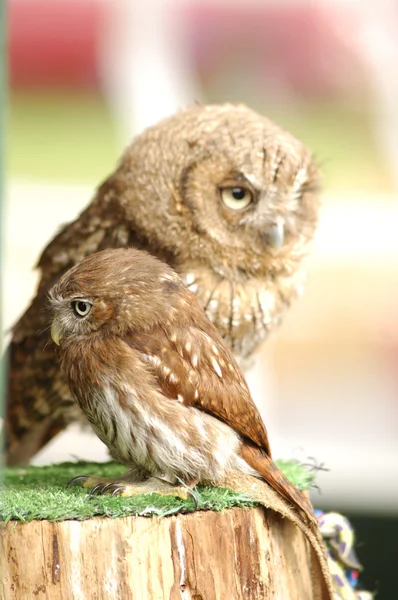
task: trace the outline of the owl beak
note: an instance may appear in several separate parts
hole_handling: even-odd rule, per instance
[[[284,222],[282,219],[278,219],[273,223],[265,230],[264,235],[269,246],[274,250],[279,250],[283,246],[284,242]]]
[[[56,318],[54,318],[51,325],[51,337],[55,344],[59,346],[63,336],[61,330],[59,322]]]

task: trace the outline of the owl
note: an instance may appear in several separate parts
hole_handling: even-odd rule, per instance
[[[14,327],[9,352],[9,376],[7,397],[6,430],[7,463],[12,464],[26,462],[55,435],[81,414],[73,401],[65,378],[59,368],[49,336],[45,307],[49,290],[63,273],[88,255],[107,248],[135,247],[146,251],[172,266],[198,301],[238,360],[249,358],[281,319],[292,301],[301,291],[305,274],[304,261],[317,223],[318,207],[318,172],[310,152],[302,143],[264,117],[244,106],[226,104],[188,108],[146,130],[128,147],[115,171],[99,188],[92,202],[75,221],[65,226],[44,250],[37,264],[41,277],[34,300]]]
[[[126,494],[135,493],[134,479],[161,479],[163,493],[168,483],[173,490],[179,481],[187,488],[198,483],[217,484],[232,470],[264,478],[282,496],[315,522],[312,506],[304,495],[285,478],[272,461],[266,428],[252,399],[243,375],[226,342],[207,317],[194,294],[188,290],[183,281],[169,266],[143,251],[129,248],[105,250],[87,257],[64,274],[49,292],[53,314],[51,336],[59,348],[60,364],[72,394],[98,436],[108,447],[113,457],[129,469],[125,477],[109,481],[96,479],[96,490],[117,489]],[[90,477],[84,477],[86,487],[92,484]]]

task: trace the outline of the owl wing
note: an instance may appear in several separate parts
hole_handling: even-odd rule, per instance
[[[220,419],[241,434],[244,439],[241,449],[241,454],[245,461],[257,471],[279,494],[306,514],[309,522],[316,523],[311,503],[279,470],[272,460],[266,428],[252,399],[246,383],[237,364],[212,324],[203,320],[205,330],[199,326],[179,327],[153,330],[146,334],[130,334],[123,339],[129,346],[139,352],[141,359],[151,370],[159,391],[168,398],[203,410]]]
[[[65,378],[61,373],[49,332],[49,315],[47,309],[47,292],[64,272],[87,255],[105,248],[127,245],[139,245],[124,221],[118,199],[118,183],[111,177],[99,188],[96,198],[76,220],[63,228],[45,248],[38,262],[41,277],[36,294],[31,304],[13,328],[11,342],[7,350],[8,369],[7,406],[5,422],[7,464],[26,463],[43,446],[72,421],[82,417],[82,413],[73,401]]]
[[[159,328],[146,334],[131,334],[126,336],[124,340],[129,346],[139,351],[141,358],[150,369],[162,394],[188,406],[195,406],[219,418],[271,455],[267,432],[241,372],[234,358],[213,326],[206,321],[206,331],[197,326],[165,328]]]

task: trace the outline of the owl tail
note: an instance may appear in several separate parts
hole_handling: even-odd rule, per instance
[[[305,513],[311,524],[316,523],[316,519],[312,505],[305,495],[288,480],[277,467],[270,457],[264,453],[256,446],[244,443],[241,448],[241,455],[245,461],[261,475],[264,480],[286,500]]]

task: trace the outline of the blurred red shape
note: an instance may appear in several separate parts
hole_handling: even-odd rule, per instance
[[[105,16],[103,3],[82,0],[78,2],[46,0],[15,0],[8,5],[8,48],[10,83],[12,87],[92,87],[98,85],[97,51],[102,21]]]

